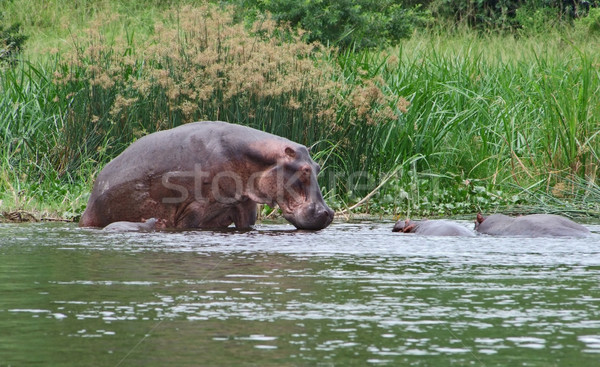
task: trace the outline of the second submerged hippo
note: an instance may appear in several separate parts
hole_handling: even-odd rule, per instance
[[[546,214],[535,214],[516,217],[511,217],[501,214],[495,214],[485,217],[480,213],[478,213],[475,225],[475,230],[480,233],[484,234],[500,236],[548,237],[587,237],[592,234],[587,228],[567,218],[558,215]]]
[[[456,223],[445,220],[430,220],[414,221],[407,219],[397,221],[392,231],[394,232],[413,233],[422,235],[437,236],[474,236],[475,234],[468,229]]]
[[[129,232],[133,231],[148,232],[167,228],[164,220],[155,218],[151,218],[141,222],[135,222],[123,221],[113,222],[102,229],[108,231]]]

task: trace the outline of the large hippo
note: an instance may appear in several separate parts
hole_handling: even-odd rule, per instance
[[[590,231],[585,227],[559,215],[543,214],[534,214],[515,217],[511,217],[501,214],[495,214],[485,217],[478,213],[475,225],[475,230],[480,233],[491,235],[505,236],[544,237],[553,237],[557,236],[566,237],[586,237],[591,235]]]
[[[154,218],[150,218],[141,222],[137,222],[121,221],[111,223],[102,229],[107,231],[111,231],[126,232],[131,231],[148,232],[167,228],[164,220]]]
[[[445,220],[430,220],[414,221],[408,219],[397,221],[392,231],[394,232],[413,233],[422,235],[437,236],[475,236],[473,232],[457,223]]]
[[[285,218],[297,228],[316,230],[327,227],[333,220],[334,213],[323,200],[316,177],[320,168],[311,158],[306,147],[281,137],[243,126],[217,121],[192,123],[148,135],[138,140],[105,166],[96,179],[87,207],[79,222],[80,226],[103,227],[115,221],[139,222],[143,218],[155,217],[164,218],[167,228],[198,228],[225,227],[233,223],[238,228],[247,228],[255,224],[257,203],[265,203],[271,206],[279,205]]]

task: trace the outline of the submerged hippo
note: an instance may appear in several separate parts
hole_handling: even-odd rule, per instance
[[[136,141],[103,168],[96,180],[86,209],[79,222],[80,226],[104,227],[113,222],[120,221],[140,222],[142,218],[155,217],[164,218],[167,228],[198,228],[225,227],[233,223],[239,228],[247,228],[253,225],[256,219],[257,203],[265,203],[271,206],[279,205],[285,218],[297,228],[317,230],[327,227],[333,220],[334,213],[324,202],[316,178],[320,168],[311,158],[306,147],[281,137],[247,127],[218,121],[192,123],[148,135]]]
[[[121,232],[132,231],[137,231],[146,232],[158,230],[167,228],[166,227],[165,221],[161,219],[151,218],[141,222],[135,222],[123,221],[113,222],[102,229],[110,231],[117,231]]]
[[[468,229],[456,223],[445,220],[430,220],[414,221],[407,219],[397,221],[392,231],[394,232],[413,233],[422,235],[437,236],[474,236],[475,234]]]
[[[480,233],[491,235],[507,236],[546,237],[564,236],[565,237],[586,237],[591,235],[590,231],[585,227],[559,215],[543,214],[535,214],[516,217],[511,217],[501,214],[494,214],[484,218],[479,212],[475,225],[475,230]]]

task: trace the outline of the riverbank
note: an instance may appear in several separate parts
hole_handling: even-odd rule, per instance
[[[573,30],[560,29],[532,35],[490,34],[465,30],[448,33],[416,32],[393,47],[377,50],[338,50],[315,43],[307,44],[298,33],[261,16],[252,24],[243,24],[231,10],[208,4],[182,8],[142,7],[127,14],[122,8],[90,13],[63,32],[64,38],[47,38],[38,32],[20,64],[4,66],[0,78],[0,212],[28,212],[36,216],[76,221],[83,211],[94,179],[105,164],[142,135],[197,120],[223,120],[251,126],[310,146],[313,158],[324,167],[318,179],[327,203],[338,212],[362,202],[353,212],[387,216],[435,217],[524,208],[539,212],[564,212],[597,217],[600,212],[600,189],[596,179],[600,162],[600,76],[599,38]]]

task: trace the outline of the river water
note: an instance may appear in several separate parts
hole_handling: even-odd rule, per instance
[[[421,237],[391,232],[393,222],[335,223],[320,232],[300,232],[285,224],[264,224],[251,231],[202,231],[139,233],[108,233],[98,230],[77,228],[74,224],[0,224],[0,366],[451,366],[600,366],[600,225],[587,225],[595,233],[588,239],[508,238],[478,237],[468,238]]]

